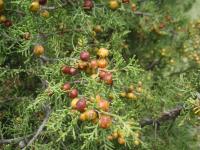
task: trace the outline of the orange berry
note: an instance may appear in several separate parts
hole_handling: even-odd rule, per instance
[[[34,48],[34,50],[33,51],[36,56],[40,56],[44,54],[44,50],[45,51],[43,46],[38,44],[39,45],[35,45]]]
[[[98,65],[99,68],[103,68],[107,67],[108,63],[106,59],[100,59],[97,61]]]
[[[97,60],[91,60],[90,64],[89,64],[91,68],[96,69],[98,66]]]
[[[101,100],[98,102],[98,106],[101,110],[106,111],[110,110],[109,109],[109,105],[111,104],[107,101],[105,100]]]
[[[125,139],[120,137],[119,139],[118,137],[118,142],[120,145],[124,145],[125,143]]]

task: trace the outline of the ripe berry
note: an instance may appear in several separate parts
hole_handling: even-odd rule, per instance
[[[76,69],[71,67],[69,71],[69,74],[73,76],[74,75],[78,72],[77,71]]]
[[[70,67],[69,67],[65,65],[65,66],[62,67],[61,71],[65,74],[70,74]]]
[[[72,98],[76,98],[78,95],[78,90],[76,89],[72,89],[69,94],[69,97]]]
[[[71,86],[69,82],[67,82],[63,85],[62,89],[65,91],[66,91],[70,90]]]
[[[98,66],[97,60],[91,60],[90,65],[91,68],[96,69]]]
[[[39,4],[41,5],[45,5],[47,2],[47,0],[39,0]]]
[[[101,110],[106,111],[110,110],[109,109],[109,105],[111,104],[107,101],[105,100],[101,100],[98,102],[98,106]]]
[[[98,65],[99,68],[103,68],[107,67],[108,63],[106,59],[100,59],[97,61]]]
[[[109,2],[109,6],[112,10],[116,10],[119,6],[119,2],[116,0],[110,0]]]
[[[94,6],[92,0],[84,0],[83,8],[86,10],[91,10],[93,7]]]
[[[72,100],[71,103],[71,107],[74,109],[76,109],[76,105],[79,99],[77,98],[76,98]]]
[[[109,128],[112,124],[112,118],[110,116],[102,115],[101,117],[100,115],[99,123],[99,127],[105,129]]]
[[[97,53],[98,56],[104,58],[108,56],[109,55],[109,51],[105,48],[100,48]]]
[[[129,0],[122,0],[122,3],[125,3],[127,4],[131,1]]]
[[[106,76],[107,72],[102,70],[101,71],[100,69],[99,74],[100,79],[102,79]]]
[[[123,138],[118,138],[118,142],[120,145],[124,145],[125,143],[125,139]]]
[[[106,84],[112,85],[113,83],[112,76],[113,75],[109,73],[108,75],[107,73],[103,79],[104,80]]]
[[[88,61],[90,59],[90,55],[89,52],[85,51],[83,51],[82,53],[81,51],[80,58],[82,61]]]
[[[33,12],[37,12],[40,8],[40,5],[38,1],[33,1],[35,2],[32,2],[30,6],[30,10]]]
[[[34,46],[34,50],[33,51],[36,56],[40,56],[44,54],[44,47],[41,45],[39,44]]]
[[[12,21],[10,20],[6,20],[4,23],[5,26],[8,27],[12,26]]]
[[[83,98],[84,99],[79,99],[77,103],[76,104],[76,109],[81,112],[84,112],[87,105],[86,102],[87,101]]]
[[[97,114],[95,110],[89,110],[85,112],[87,120],[88,119],[89,120],[93,120],[97,118]]]

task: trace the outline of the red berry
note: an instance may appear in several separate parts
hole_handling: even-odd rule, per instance
[[[39,0],[39,4],[41,5],[45,5],[47,2],[47,0]]]
[[[91,10],[93,7],[94,6],[92,0],[84,0],[83,8],[86,10]]]
[[[69,97],[72,98],[76,98],[78,95],[78,90],[76,89],[72,89],[70,93],[69,92]]]
[[[164,23],[160,23],[159,25],[159,29],[163,29],[165,26],[165,24]]]
[[[99,71],[99,75],[100,79],[102,79],[106,76],[107,72],[105,71],[101,71],[103,70]]]
[[[65,91],[66,91],[70,90],[71,86],[69,82],[67,82],[63,85],[62,89]]]
[[[81,112],[84,112],[87,105],[86,102],[87,101],[83,98],[79,100],[76,104],[76,109]]]
[[[110,116],[102,115],[99,120],[99,126],[104,129],[106,129],[110,127],[112,123],[112,118]]]
[[[5,26],[8,27],[12,26],[12,21],[10,20],[6,20],[4,23]]]
[[[64,74],[70,74],[70,67],[66,66],[63,66],[61,70]]]
[[[111,73],[107,73],[103,79],[105,82],[106,83],[110,85],[112,85],[113,81],[112,78],[112,74]]]
[[[90,55],[89,52],[85,51],[83,51],[82,53],[81,51],[80,58],[82,61],[88,61],[90,59]]]
[[[101,100],[98,102],[98,106],[101,110],[106,111],[110,110],[109,109],[109,105],[111,104],[107,101],[105,100]]]
[[[94,69],[96,69],[98,67],[97,60],[92,60],[90,63],[90,67]]]
[[[131,1],[129,0],[122,0],[122,3],[129,3]]]
[[[75,68],[70,68],[69,74],[73,76],[74,75],[78,72],[77,71]]]

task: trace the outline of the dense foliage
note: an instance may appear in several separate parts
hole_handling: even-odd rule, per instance
[[[18,0],[8,1],[0,0],[0,113],[0,149],[10,150],[15,149],[46,149],[50,150],[57,149],[110,150],[141,149],[173,149],[178,150],[187,149],[196,150],[200,148],[198,144],[200,140],[199,129],[200,105],[200,82],[199,77],[200,55],[200,20],[190,20],[185,15],[195,3],[195,0],[145,0],[33,0]]]

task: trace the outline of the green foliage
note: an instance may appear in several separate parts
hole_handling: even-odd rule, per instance
[[[121,150],[130,149],[178,149],[198,149],[199,137],[193,131],[199,126],[198,117],[200,110],[200,106],[198,93],[200,88],[199,78],[200,52],[200,38],[199,34],[200,24],[198,20],[190,22],[185,16],[186,11],[190,10],[195,1],[177,1],[153,0],[149,1],[133,0],[128,4],[120,3],[120,7],[116,10],[110,10],[108,0],[95,0],[93,10],[83,10],[83,1],[75,1],[71,0],[61,1],[51,0],[36,13],[30,12],[31,1],[5,1],[5,10],[0,15],[4,15],[14,23],[11,27],[6,27],[4,23],[0,24],[0,80],[0,136],[2,140],[23,137],[32,134],[34,135],[46,117],[46,108],[48,104],[51,108],[47,123],[38,136],[30,146],[35,149],[59,149],[108,150],[117,149]],[[104,69],[112,74],[113,85],[109,85],[99,79],[100,67],[92,72],[78,70],[78,75],[72,76],[63,74],[61,68],[65,65],[77,68],[80,60],[80,52],[87,50],[90,54],[92,59],[98,59],[97,50],[102,47],[109,50],[108,66]],[[73,109],[70,104],[72,100],[65,91],[61,88],[65,82],[70,82],[71,86],[79,91],[79,98],[87,98],[87,110],[95,110],[98,116],[96,121],[81,121],[79,116],[83,113]],[[180,105],[182,110],[176,119],[172,118],[161,123],[155,122],[149,126],[141,127],[141,120],[146,118],[156,120],[165,112]],[[0,148],[7,150],[14,149],[20,149],[20,142],[25,142],[25,146],[31,138],[1,145],[0,139]],[[99,119],[104,115],[112,117],[112,125],[106,129],[100,128]],[[125,140],[125,145],[119,144],[118,139],[111,141],[106,138],[117,131],[122,133]],[[109,111],[102,111],[98,105],[98,96],[110,103]],[[38,44],[42,45],[46,51],[39,57],[34,54],[34,47]],[[135,100],[121,96],[123,92],[131,93],[130,87],[134,85],[134,92]],[[40,14],[48,9],[50,16],[46,18]],[[93,30],[97,25],[101,26],[103,32],[97,32]],[[137,11],[131,10],[131,3],[137,4]]]

